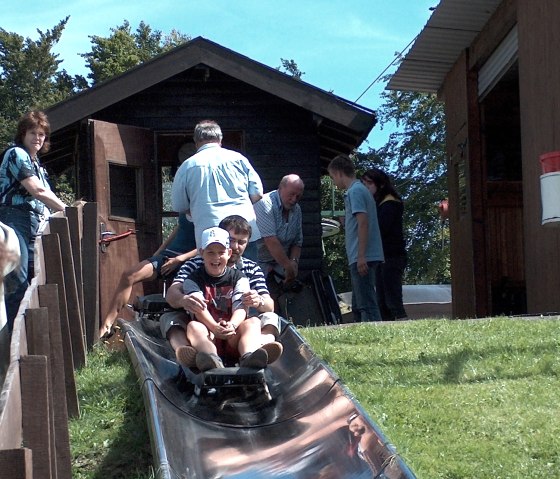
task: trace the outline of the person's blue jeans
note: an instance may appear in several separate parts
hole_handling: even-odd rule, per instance
[[[354,320],[356,322],[381,321],[381,314],[377,303],[375,289],[375,277],[376,269],[379,263],[378,261],[368,262],[368,273],[363,276],[358,273],[357,267],[357,263],[350,264],[350,273],[352,289],[352,309]]]
[[[257,241],[253,241],[248,243],[246,248],[242,256],[253,261],[258,262],[257,243]]]
[[[35,213],[23,208],[0,206],[0,221],[14,229],[19,241],[20,247],[20,265],[16,268],[4,278],[5,292],[5,302],[8,326],[10,331],[12,330],[14,321],[18,311],[20,303],[34,274],[34,243],[37,233],[40,221],[39,216]]]
[[[384,262],[379,265],[376,271],[376,287],[377,299],[382,318],[384,320],[392,320],[406,318],[407,314],[403,306],[402,279],[407,260],[406,255],[394,257],[386,257]]]

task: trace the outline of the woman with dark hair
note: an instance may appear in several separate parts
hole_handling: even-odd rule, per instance
[[[39,161],[38,154],[49,151],[50,126],[46,115],[40,111],[30,111],[19,120],[14,141],[15,145],[6,150],[0,163],[0,221],[14,229],[19,239],[21,258],[20,267],[16,269],[5,278],[6,296],[6,309],[8,325],[11,330],[20,302],[24,295],[30,281],[34,275],[34,241],[39,232],[41,222],[50,214],[49,210],[64,211],[66,205],[51,191],[46,173]]]
[[[377,205],[378,220],[385,259],[378,267],[376,273],[376,289],[377,299],[383,320],[400,320],[407,319],[407,314],[403,306],[402,287],[402,279],[407,260],[403,230],[403,215],[404,207],[402,199],[395,189],[388,175],[378,168],[371,168],[363,174],[361,180],[373,195]]]

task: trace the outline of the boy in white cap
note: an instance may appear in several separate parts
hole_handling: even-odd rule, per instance
[[[248,279],[239,270],[226,266],[232,252],[229,241],[229,233],[220,227],[211,227],[202,232],[200,253],[204,262],[203,266],[193,271],[183,283],[183,294],[200,294],[206,304],[206,308],[193,314],[197,321],[190,321],[187,326],[187,338],[196,352],[196,366],[202,371],[224,367],[224,363],[234,363],[239,358],[239,366],[259,369],[266,367],[268,360],[267,350],[260,348],[261,328],[259,317],[247,318],[247,313],[243,303],[243,294],[250,290]]]

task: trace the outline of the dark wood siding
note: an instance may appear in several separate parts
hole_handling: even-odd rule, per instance
[[[560,150],[560,57],[558,53],[560,46],[560,3],[556,0],[543,0],[536,2],[529,0],[518,0],[519,63],[520,99],[522,130],[524,226],[526,234],[525,251],[525,270],[527,286],[527,301],[528,311],[532,313],[560,311],[560,232],[558,228],[545,227],[541,225],[540,169],[539,156],[544,153]]]
[[[230,130],[243,132],[243,152],[249,159],[263,180],[265,192],[275,189],[283,175],[293,173],[300,175],[306,186],[301,204],[304,214],[304,247],[302,255],[301,269],[304,276],[309,270],[321,268],[322,250],[319,188],[320,184],[320,156],[317,126],[312,113],[216,70],[209,68],[194,68],[121,101],[94,115],[94,119],[149,128],[155,132],[174,131],[191,131],[198,121],[207,118],[217,121],[225,132]]]

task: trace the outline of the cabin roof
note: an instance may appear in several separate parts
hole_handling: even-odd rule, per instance
[[[452,67],[463,50],[468,47],[480,32],[502,0],[441,0],[425,26],[416,38],[412,46],[405,56],[399,67],[387,85],[387,89],[392,90],[415,91],[433,93],[437,93],[443,84],[445,77]]]
[[[329,146],[329,152],[323,146],[321,155],[323,160],[327,160],[339,153],[349,153],[361,144],[376,123],[376,117],[374,111],[320,89],[233,51],[202,37],[198,37],[182,45],[149,61],[52,106],[47,112],[53,132],[61,129],[184,71],[202,65],[215,69],[309,111],[316,115],[319,135]]]

